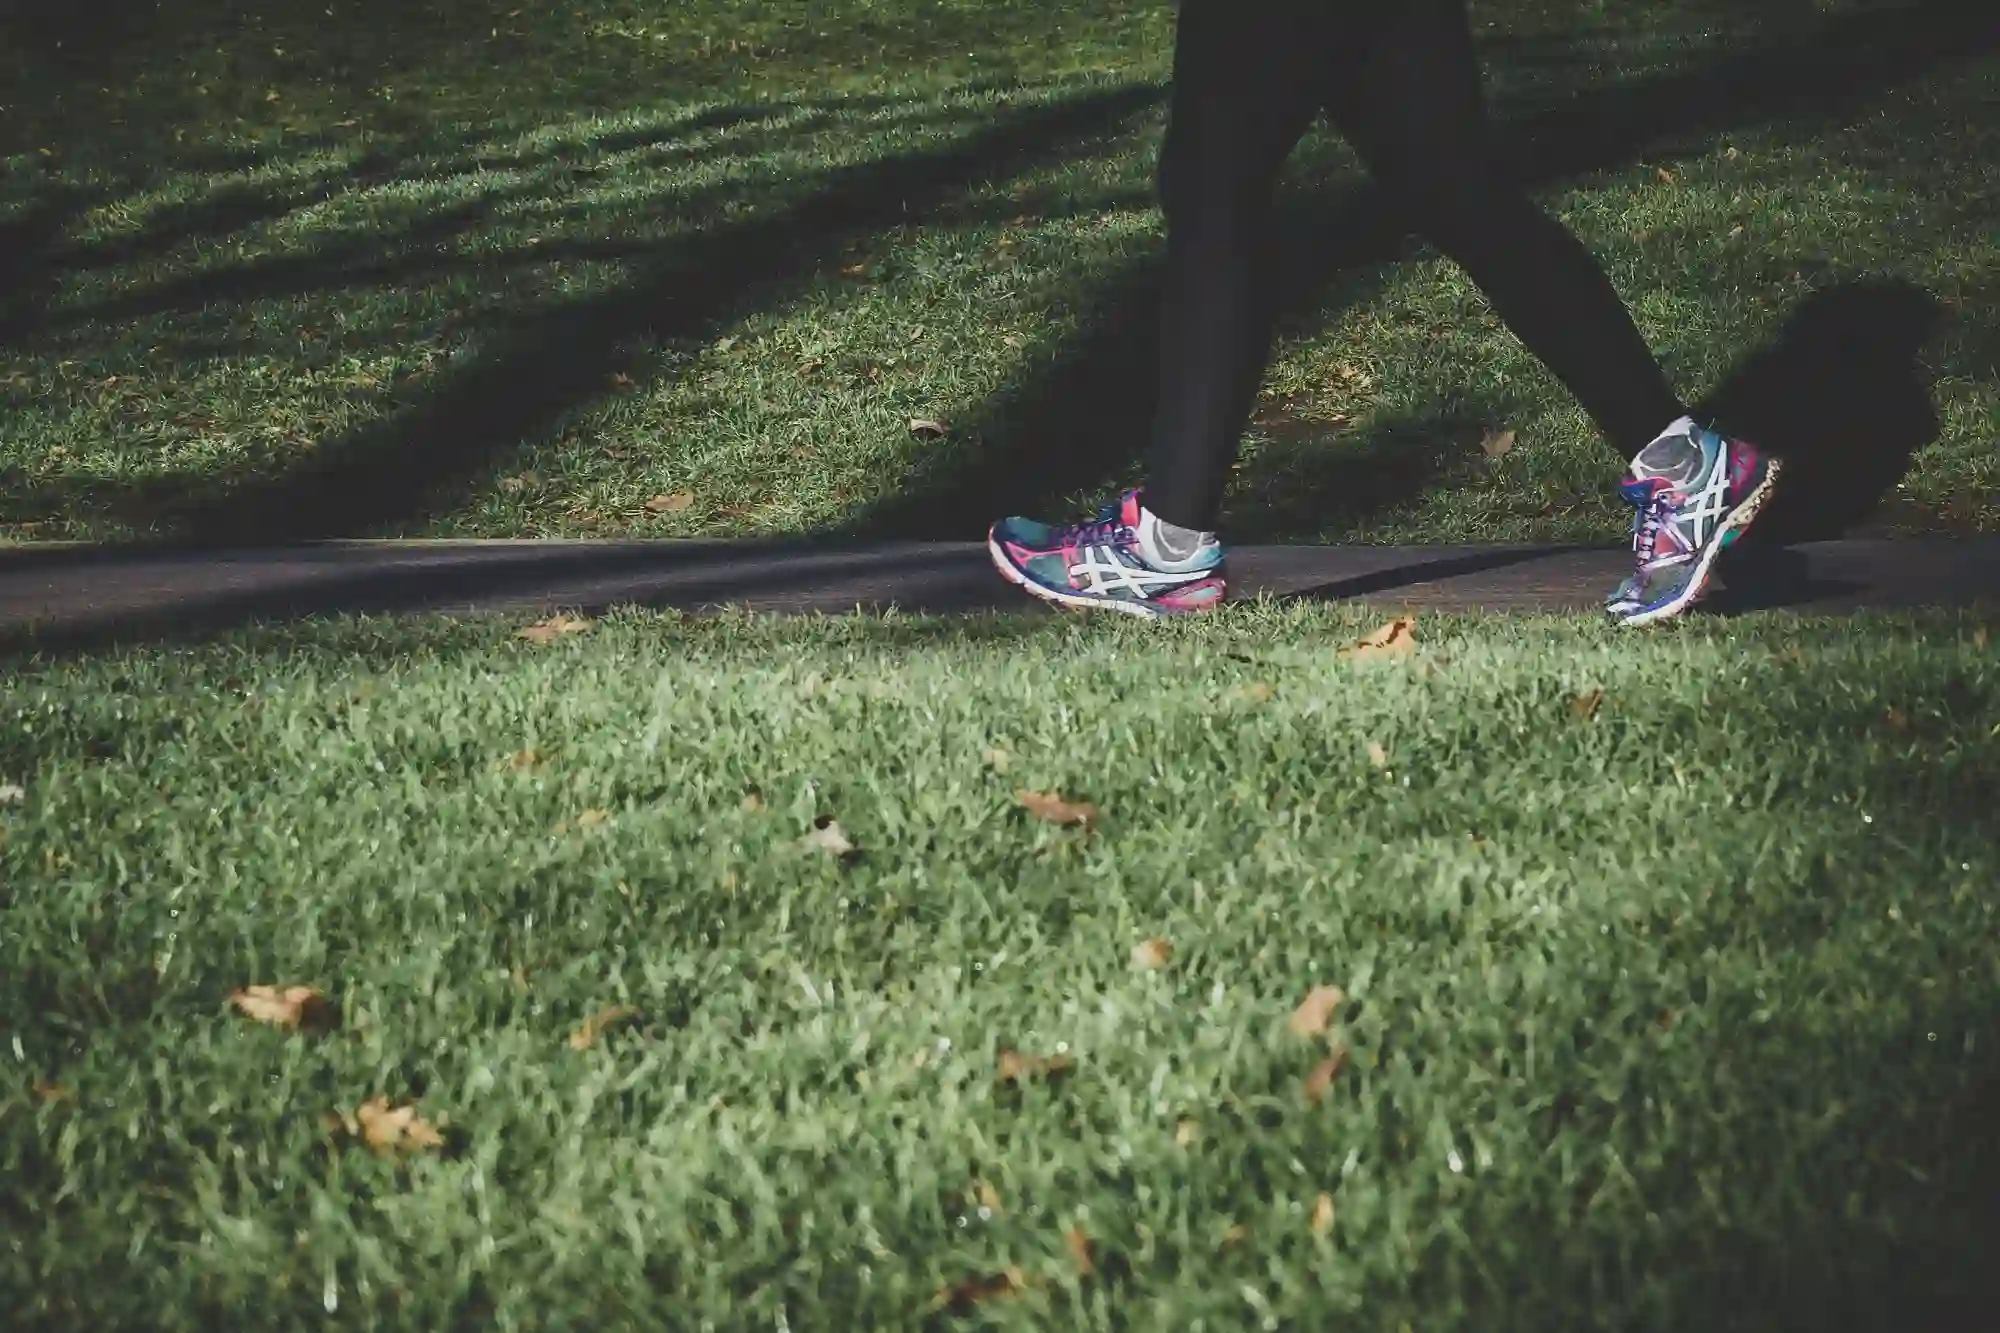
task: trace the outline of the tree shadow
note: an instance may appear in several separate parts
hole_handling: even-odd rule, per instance
[[[424,402],[319,448],[312,463],[276,478],[213,484],[208,493],[189,494],[158,516],[171,531],[201,544],[241,544],[361,534],[420,515],[451,486],[494,464],[570,410],[604,395],[614,375],[636,368],[635,339],[680,340],[746,314],[836,264],[849,242],[922,218],[964,188],[1059,154],[1077,138],[1106,131],[1161,96],[1157,87],[1124,85],[998,114],[974,132],[944,147],[829,171],[812,197],[775,215],[710,229],[649,255],[646,274],[618,290],[529,316],[495,337],[496,348],[462,370],[446,372]]]
[[[1953,4],[1927,3],[1839,18],[1803,32],[1794,15],[1783,38],[1763,41],[1697,68],[1577,93],[1557,105],[1501,107],[1501,154],[1520,179],[1535,187],[1621,165],[1676,141],[1687,147],[1722,130],[1792,115],[1831,115],[1947,61],[1968,58],[2000,42],[1995,26]],[[861,511],[841,526],[842,532],[875,537],[965,537],[981,531],[1000,512],[1034,512],[1098,487],[1144,452],[1156,387],[1157,264],[1132,265],[1087,298],[1094,312],[1090,328],[1049,370],[985,402],[964,423],[973,446],[923,462],[895,495]],[[1404,230],[1370,186],[1289,195],[1281,216],[1279,262],[1282,322],[1308,334],[1380,288],[1383,266],[1409,252]],[[1294,497],[1291,510],[1340,509],[1352,472],[1329,470],[1331,488]],[[1392,505],[1414,494],[1405,486],[1387,486],[1379,501]]]

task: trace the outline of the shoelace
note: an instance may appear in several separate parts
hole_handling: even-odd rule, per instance
[[[1670,517],[1674,505],[1673,492],[1665,487],[1653,493],[1641,507],[1635,526],[1633,549],[1638,567],[1642,571],[1650,567],[1654,560],[1660,532]]]

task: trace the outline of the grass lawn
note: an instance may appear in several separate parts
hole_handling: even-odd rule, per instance
[[[263,1327],[582,1328],[1944,1328],[1989,1297],[2000,1158],[2000,957],[1994,950],[2000,671],[1982,628],[1957,617],[1709,621],[1640,637],[1550,620],[1425,620],[1409,658],[1343,661],[1333,650],[1369,627],[1341,610],[1253,607],[1165,631],[1043,618],[765,622],[623,615],[539,647],[500,624],[338,623],[68,661],[17,661],[1,683],[0,977],[0,1303],[27,1329]],[[321,987],[339,1026],[291,1034],[231,1012],[229,994],[248,983]],[[441,1145],[376,1155],[342,1124],[379,1096],[440,1128]],[[1018,789],[1096,805],[1090,829],[1041,824],[1016,805]],[[1316,985],[1346,992],[1323,1032],[1291,1026]],[[800,841],[830,816],[862,854],[846,860]],[[589,1043],[571,1036],[611,1005],[634,1011]]]
[[[1152,280],[1161,244],[1152,186],[1173,9],[1163,0],[998,5],[985,0],[574,0],[559,6],[347,0],[287,10],[203,0],[109,21],[90,8],[21,4],[0,25],[0,478],[0,539],[409,535],[731,535],[819,531],[972,536],[1000,509],[1076,507],[1132,473],[1146,424]],[[1938,6],[1880,18],[1881,4],[1478,0],[1491,87],[1524,171],[1599,253],[1688,395],[1723,398],[1750,354],[1807,333],[1769,430],[1816,445],[1841,431],[1916,463],[1873,520],[1883,530],[1995,531],[2000,339],[1991,315],[2000,208],[2000,60]],[[1289,194],[1284,340],[1230,505],[1233,531],[1265,540],[1615,539],[1621,516],[1606,486],[1618,462],[1460,275],[1384,230],[1338,141],[1318,135],[1302,150]],[[1884,314],[1868,293],[1888,281],[1921,287],[1922,318]],[[1490,460],[1480,441],[1504,427],[1516,446]]]

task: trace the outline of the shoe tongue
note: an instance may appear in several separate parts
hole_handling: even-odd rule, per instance
[[[1143,511],[1141,495],[1138,490],[1127,491],[1121,498],[1118,507],[1118,520],[1121,525],[1136,532],[1140,528]]]

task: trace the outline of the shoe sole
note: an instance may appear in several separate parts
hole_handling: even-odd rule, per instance
[[[987,545],[990,560],[1003,578],[1039,600],[1071,610],[1107,610],[1150,620],[1166,619],[1181,615],[1202,613],[1174,611],[1137,601],[1128,601],[1063,592],[1037,583],[1015,567],[998,541],[990,536]]]
[[[1693,575],[1679,593],[1661,605],[1622,616],[1612,613],[1619,626],[1638,628],[1676,617],[1705,597],[1716,562],[1723,550],[1753,522],[1770,497],[1782,468],[1777,460],[1766,459],[1764,477],[1723,522],[1715,536],[1698,557]]]

